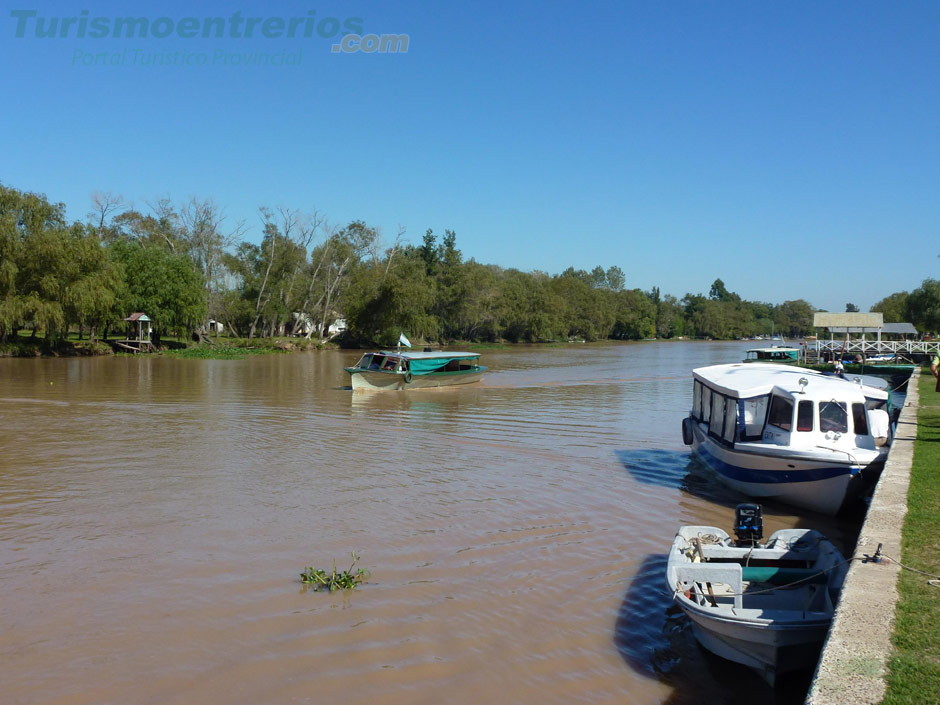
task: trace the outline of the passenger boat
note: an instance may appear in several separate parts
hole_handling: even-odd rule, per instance
[[[351,377],[352,389],[395,390],[436,387],[466,384],[479,381],[487,368],[479,364],[480,354],[468,352],[444,352],[440,351],[418,352],[381,351],[365,353],[355,366],[345,368]]]
[[[788,529],[775,532],[766,543],[760,543],[763,532],[759,505],[744,504],[737,507],[735,523],[736,541],[719,528],[707,526],[683,526],[677,534],[667,559],[666,582],[676,604],[691,620],[694,635],[701,645],[718,656],[753,668],[772,685],[778,676],[794,670],[814,667],[820,647],[827,634],[849,565],[834,545],[815,529]]]
[[[833,514],[872,485],[883,468],[891,437],[887,391],[863,385],[862,380],[845,379],[794,366],[754,363],[718,365],[693,370],[693,403],[690,415],[682,421],[683,440],[731,488],[753,497],[771,498],[822,513]]]
[[[794,363],[799,362],[802,352],[800,348],[781,346],[770,346],[770,347],[750,349],[746,351],[746,357],[744,362],[765,362]]]

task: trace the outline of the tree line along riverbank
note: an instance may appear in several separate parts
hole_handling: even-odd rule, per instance
[[[194,331],[204,334],[219,326],[236,338],[273,340],[287,336],[323,344],[334,340],[350,347],[394,344],[402,330],[413,339],[441,342],[453,341],[526,343],[575,339],[588,341],[690,338],[730,339],[774,333],[796,338],[812,331],[813,305],[800,298],[778,304],[745,300],[716,278],[708,293],[686,293],[681,297],[629,287],[626,273],[617,265],[597,266],[591,271],[569,267],[559,274],[505,268],[464,258],[453,230],[446,230],[441,238],[428,229],[417,244],[408,244],[403,230],[390,237],[360,220],[336,227],[317,211],[259,207],[261,242],[248,241],[244,224],[228,224],[222,209],[210,199],[193,199],[178,205],[164,198],[139,211],[114,194],[94,194],[86,221],[68,222],[63,204],[49,201],[46,196],[0,185],[0,346],[59,354],[88,354],[105,350],[95,342],[120,330],[127,315],[141,311],[149,316],[156,345],[169,338],[188,340]],[[891,309],[925,306],[930,302],[901,292],[878,303]],[[21,343],[24,330],[30,339],[43,338],[39,348]],[[70,331],[88,340],[70,342]]]

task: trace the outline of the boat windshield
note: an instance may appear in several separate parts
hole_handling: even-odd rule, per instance
[[[847,406],[845,403],[832,400],[819,403],[819,409],[820,431],[824,432],[829,432],[844,433],[848,431],[848,417]]]

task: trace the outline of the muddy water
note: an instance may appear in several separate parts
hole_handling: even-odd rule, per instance
[[[663,590],[665,555],[677,526],[686,522],[729,526],[737,496],[714,485],[681,444],[680,420],[690,404],[690,368],[743,358],[744,343],[645,343],[500,350],[483,355],[491,370],[481,384],[461,389],[352,394],[343,369],[358,353],[327,352],[217,361],[140,358],[0,361],[0,677],[4,703],[177,703],[224,704],[346,702],[359,703],[673,703],[799,702],[799,687],[773,695],[752,673],[703,654]],[[297,575],[307,565],[346,567],[354,550],[373,577],[352,593],[315,594],[302,588]],[[765,505],[766,532],[799,524],[820,527],[837,541],[852,542],[852,526]]]

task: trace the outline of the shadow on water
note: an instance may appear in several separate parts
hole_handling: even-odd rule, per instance
[[[717,657],[700,647],[694,637],[690,622],[673,602],[671,595],[667,592],[664,579],[667,556],[662,554],[647,555],[627,591],[619,611],[614,630],[614,643],[625,663],[640,675],[656,679],[674,688],[665,705],[700,705],[703,701],[713,705],[751,705],[756,702],[771,705],[795,705],[804,701],[812,676],[811,670],[790,675],[775,690],[750,669]]]
[[[664,449],[616,450],[615,455],[632,477],[641,482],[666,488],[681,490],[695,497],[716,505],[732,508],[743,502],[758,502],[763,508],[765,517],[775,515],[796,517],[794,528],[813,528],[821,531],[829,537],[845,555],[851,555],[867,510],[868,500],[864,499],[850,504],[836,517],[825,516],[806,510],[800,510],[767,498],[755,499],[731,489],[718,480],[712,470],[703,462],[690,452]]]
[[[615,455],[632,477],[640,482],[666,488],[682,490],[694,496],[719,505],[733,507],[742,502],[751,501],[744,495],[736,492],[716,480],[711,470],[695,456],[687,451],[660,449],[615,450]]]

